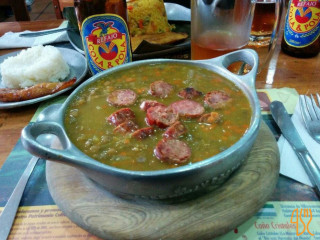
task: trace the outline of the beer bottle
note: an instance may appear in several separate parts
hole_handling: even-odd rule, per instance
[[[85,53],[90,71],[93,75],[104,70],[132,61],[130,41],[130,37],[127,25],[127,11],[126,0],[74,0],[74,4]]]
[[[316,56],[320,50],[320,0],[290,0],[288,7],[288,11],[286,16],[285,23],[284,34],[281,45],[283,52],[289,55],[296,57],[304,58]]]

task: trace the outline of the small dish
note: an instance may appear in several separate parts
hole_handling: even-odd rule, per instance
[[[14,102],[0,102],[0,109],[7,109],[25,106],[53,98],[54,97],[61,94],[78,85],[83,79],[86,75],[88,69],[85,57],[78,52],[74,50],[65,48],[58,48],[70,68],[70,73],[64,81],[66,81],[76,77],[76,82],[70,87],[62,90],[53,94],[37,98],[24,101]],[[6,59],[11,56],[15,56],[21,52],[22,50],[14,52],[1,56],[0,57],[0,64]],[[2,84],[2,77],[0,72],[0,88],[5,88]]]

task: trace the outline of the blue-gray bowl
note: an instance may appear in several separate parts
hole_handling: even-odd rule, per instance
[[[255,51],[247,49],[230,53],[214,59],[194,61],[182,60],[158,59],[154,60],[140,61],[127,64],[102,72],[92,77],[79,86],[67,99],[63,104],[52,105],[45,109],[40,115],[37,122],[31,123],[24,128],[22,132],[22,142],[24,147],[32,154],[51,161],[55,161],[73,166],[80,170],[90,178],[101,185],[107,190],[119,196],[131,198],[137,197],[151,199],[180,199],[196,195],[200,193],[212,190],[227,180],[231,173],[241,165],[250,151],[258,133],[260,122],[260,107],[255,88],[255,80],[258,64],[258,57]],[[177,62],[188,65],[196,65],[210,70],[217,73],[235,83],[245,94],[248,97],[252,110],[251,122],[248,130],[239,141],[224,151],[212,157],[199,162],[171,169],[152,171],[133,171],[116,168],[101,163],[91,158],[79,150],[69,139],[64,128],[64,120],[65,110],[72,100],[74,95],[89,84],[109,74],[131,68],[141,65],[159,63],[171,63]],[[36,140],[38,136],[45,133],[52,133],[58,137],[64,149],[59,150],[46,147]],[[227,66],[236,61],[243,61],[248,63],[252,66],[252,70],[246,75],[236,75],[227,70]]]

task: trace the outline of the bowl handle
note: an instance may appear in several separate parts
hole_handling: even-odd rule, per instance
[[[29,123],[22,131],[21,138],[23,146],[31,153],[35,155],[44,159],[67,162],[70,161],[70,164],[75,159],[76,155],[80,155],[71,149],[72,144],[68,139],[66,134],[62,127],[58,123],[50,121],[41,121],[39,122]],[[63,148],[62,150],[55,149],[44,146],[42,143],[37,141],[37,137],[42,134],[52,134],[57,136]]]
[[[255,88],[255,80],[259,64],[259,59],[258,55],[254,50],[250,49],[243,49],[241,50],[235,51],[221,56],[219,57],[206,60],[204,60],[198,61],[208,64],[212,64],[217,65],[223,68],[230,73],[230,72],[227,68],[229,65],[235,62],[240,61],[247,63],[252,66],[252,68],[250,72],[244,75],[239,75],[233,74],[236,76],[246,83],[248,85],[253,88]]]

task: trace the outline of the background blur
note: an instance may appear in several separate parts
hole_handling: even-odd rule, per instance
[[[55,10],[59,6],[63,8],[63,6],[73,6],[73,0],[26,0],[26,3],[28,11],[30,18],[31,21],[42,20],[48,20],[57,19],[57,14]],[[15,21],[15,18],[13,14],[12,10],[10,6],[0,6],[0,22],[10,22]],[[188,0],[165,0],[165,2],[168,2],[177,3],[184,6],[189,7],[190,7],[190,1]]]

